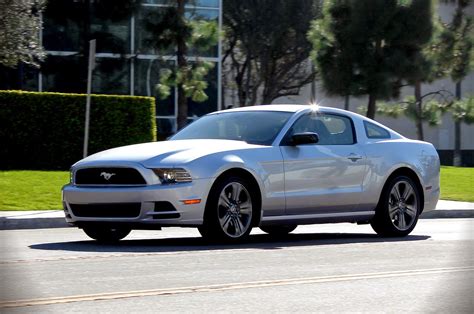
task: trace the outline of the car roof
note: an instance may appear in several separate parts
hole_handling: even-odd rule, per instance
[[[277,111],[292,112],[296,112],[309,107],[308,105],[290,104],[271,104],[269,105],[260,105],[244,107],[238,107],[220,111],[221,112],[247,111]]]
[[[240,107],[214,112],[213,114],[217,113],[234,112],[257,111],[271,111],[290,112],[295,113],[299,111],[310,109],[319,110],[325,112],[340,113],[342,114],[362,116],[356,114],[352,112],[332,107],[327,107],[311,104],[306,105],[296,104],[273,104],[269,105],[260,105],[244,107]]]

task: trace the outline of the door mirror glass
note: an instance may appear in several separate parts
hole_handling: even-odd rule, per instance
[[[319,137],[317,133],[311,132],[303,132],[301,133],[297,133],[292,135],[291,140],[292,138],[291,144],[296,146],[300,145],[315,144],[319,142]]]

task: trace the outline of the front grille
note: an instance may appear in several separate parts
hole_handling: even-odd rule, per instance
[[[69,204],[70,207],[74,215],[78,217],[91,217],[114,218],[133,218],[139,216],[141,207],[141,203],[102,203],[100,204]]]
[[[75,176],[75,184],[80,185],[145,185],[146,181],[145,180],[138,170],[132,168],[106,167],[101,167],[99,168],[92,168],[80,169],[76,171]]]

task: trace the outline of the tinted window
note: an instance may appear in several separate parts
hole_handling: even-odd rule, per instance
[[[185,128],[172,137],[171,140],[200,139],[223,139],[244,141],[251,144],[267,145],[271,145],[273,141],[289,118],[294,113],[286,112],[252,111],[250,112],[228,112],[208,115],[201,118]]]
[[[368,138],[379,139],[383,139],[390,138],[390,133],[386,130],[385,129],[374,124],[366,121],[364,121],[364,123],[366,134]]]
[[[290,130],[287,138],[296,133],[311,132],[317,133],[319,136],[319,140],[318,145],[349,145],[355,143],[355,138],[351,120],[347,117],[338,115],[315,113],[317,114],[309,114],[304,116],[297,120]]]

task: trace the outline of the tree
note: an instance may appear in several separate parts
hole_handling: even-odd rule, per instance
[[[383,115],[388,117],[397,118],[403,115],[414,121],[417,130],[418,140],[424,140],[419,136],[423,134],[419,132],[419,121],[428,123],[428,125],[433,126],[439,125],[442,122],[441,117],[446,112],[453,106],[453,94],[446,90],[438,90],[440,91],[430,92],[423,95],[411,96],[406,97],[402,102],[389,104],[385,103],[379,103],[376,110],[377,114]],[[361,107],[359,111],[365,111],[366,107]]]
[[[45,53],[41,45],[39,36],[42,25],[40,15],[43,10],[45,1],[43,0],[24,0],[20,1],[14,0],[0,0],[0,64],[8,67],[15,68],[19,63],[23,63],[39,67],[39,61],[44,59]]]
[[[451,23],[442,23],[442,30],[437,48],[437,65],[440,71],[450,76],[456,85],[456,99],[460,100],[462,96],[461,89],[461,82],[469,73],[473,66],[474,60],[474,52],[473,17],[468,15],[465,11],[466,8],[473,0],[457,0],[444,2],[456,2],[456,8]],[[455,142],[453,163],[456,167],[461,165],[461,124],[462,120],[454,119],[455,123]],[[456,114],[453,111],[453,116]]]
[[[467,98],[464,98],[453,103],[452,110],[451,110],[453,117],[454,120],[459,122],[463,122],[467,124],[473,124],[474,122],[474,96],[471,96]]]
[[[225,47],[223,59],[223,64],[229,64],[225,71],[227,76],[232,78],[238,93],[239,106],[255,105],[259,100],[263,103],[270,103],[278,97],[293,95],[298,95],[301,88],[315,79],[315,72],[309,61],[309,54],[312,46],[306,37],[311,21],[320,13],[320,1],[314,0],[248,0],[244,1],[236,0],[226,0],[224,6]]]
[[[146,18],[146,27],[151,35],[148,39],[148,43],[163,54],[172,47],[176,47],[176,54],[177,62],[174,68],[163,69],[160,78],[160,83],[157,87],[161,98],[166,98],[170,95],[171,87],[177,87],[177,93],[178,110],[177,117],[177,128],[180,129],[187,125],[188,109],[187,99],[191,98],[195,101],[200,102],[204,101],[208,98],[204,91],[207,87],[206,76],[212,67],[212,63],[197,60],[192,62],[188,61],[191,47],[197,51],[204,51],[217,44],[219,34],[216,23],[212,21],[198,20],[192,20],[185,16],[185,5],[187,0],[168,1],[168,6],[159,11],[149,12]]]
[[[422,59],[422,48],[431,38],[431,9],[429,0],[410,1],[384,0],[334,0],[325,2],[323,10],[323,18],[314,22],[308,36],[314,47],[313,58],[319,69],[324,89],[331,95],[347,96],[352,95],[357,96],[368,95],[368,102],[366,115],[370,118],[374,118],[376,110],[376,100],[386,100],[397,97],[404,80],[412,79],[422,69],[413,66]]]

